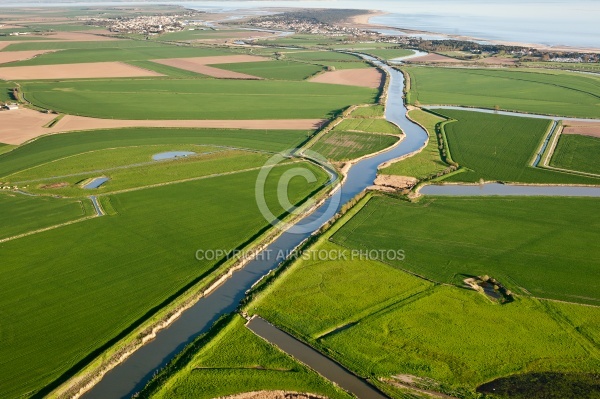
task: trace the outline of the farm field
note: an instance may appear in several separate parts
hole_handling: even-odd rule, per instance
[[[253,63],[220,64],[216,66],[217,68],[240,73],[256,76],[267,79],[280,80],[293,80],[297,81],[304,80],[324,69],[322,67],[314,65],[283,60],[279,61],[272,61]]]
[[[0,143],[0,155],[4,153],[8,152],[15,148],[16,147],[12,145],[8,145]]]
[[[233,249],[249,241],[268,226],[255,204],[255,182],[258,171],[251,171],[208,179],[124,193],[103,198],[103,204],[109,203],[115,215],[101,217],[11,241],[2,244],[3,259],[0,270],[5,277],[0,283],[0,306],[3,310],[3,344],[0,350],[1,365],[0,397],[14,397],[36,391],[54,380],[88,356],[132,328],[188,285],[208,276],[214,268],[214,261],[193,259],[197,249]],[[317,182],[308,185],[304,179],[293,179],[289,188],[290,202],[297,203],[327,180],[327,174],[309,166],[318,176]],[[292,166],[274,168],[266,185],[267,201],[277,215],[276,184],[281,175]]]
[[[598,174],[600,174],[600,165],[598,162],[598,154],[600,154],[600,138],[573,134],[562,134],[560,137],[553,155],[550,161],[550,166],[576,171]]]
[[[263,317],[315,346],[360,375],[379,378],[379,386],[395,397],[404,397],[384,382],[397,375],[413,375],[418,385],[453,395],[471,398],[477,386],[494,378],[515,373],[554,370],[558,372],[594,372],[599,365],[596,334],[588,335],[586,331],[594,331],[600,308],[538,300],[525,295],[506,305],[498,305],[475,291],[435,284],[406,273],[402,269],[420,272],[439,281],[451,282],[457,273],[487,273],[500,279],[497,265],[509,252],[508,241],[514,240],[516,251],[527,257],[527,269],[520,268],[522,273],[537,274],[537,281],[531,285],[540,287],[555,276],[554,286],[570,286],[577,275],[584,285],[592,269],[570,269],[570,282],[554,274],[563,272],[562,267],[549,271],[545,261],[531,262],[532,253],[539,253],[539,239],[530,236],[530,245],[523,249],[519,229],[532,235],[528,223],[539,227],[543,224],[538,216],[548,214],[550,204],[559,204],[561,199],[451,199],[436,198],[413,204],[386,197],[373,197],[356,214],[354,209],[314,244],[270,285],[254,295],[246,310]],[[342,251],[404,248],[405,260],[385,263],[371,260],[322,258],[309,255]],[[577,210],[553,215],[567,215],[555,224],[578,226],[572,223]],[[563,198],[561,208],[574,209],[577,200]],[[496,258],[482,241],[495,242]],[[586,212],[588,219],[595,202],[587,199]],[[562,257],[561,249],[552,243],[546,244]],[[461,250],[459,240],[472,242]],[[475,270],[473,262],[479,262],[486,267]],[[451,231],[462,231],[461,237],[450,235]],[[592,237],[592,228],[580,233]],[[463,257],[454,258],[456,251],[463,251]],[[514,265],[513,260],[505,260],[504,265]],[[591,263],[595,262],[587,242]],[[595,291],[590,282],[587,293]],[[503,224],[513,224],[509,231]],[[415,264],[424,266],[415,271]],[[447,274],[440,280],[440,272]]]
[[[374,56],[380,58],[384,60],[389,60],[393,59],[412,55],[414,52],[413,50],[405,49],[387,49],[373,49],[360,51],[366,54]]]
[[[384,118],[385,108],[383,105],[371,105],[364,107],[358,107],[353,110],[351,114],[352,118]]]
[[[180,79],[176,80],[131,80],[111,81],[107,80],[49,83],[24,83],[23,88],[26,98],[37,106],[65,113],[102,118],[129,119],[288,119],[322,118],[352,104],[373,102],[377,94],[377,90],[371,88],[325,85],[305,82],[265,81],[240,81],[209,79]]]
[[[197,347],[180,356],[177,366],[182,367],[166,380],[156,380],[161,384],[150,384],[154,389],[147,388],[139,397],[157,399],[178,397],[184,398],[207,399],[240,393],[264,390],[280,390],[321,394],[333,399],[350,398],[348,394],[333,385],[314,372],[255,335],[244,326],[245,321],[239,314],[227,318],[227,323],[215,335],[197,340]]]
[[[466,198],[427,197],[415,204],[384,198],[374,198],[332,238],[335,243],[354,248],[368,249],[400,246],[406,253],[406,261],[392,264],[438,282],[462,284],[462,280],[470,275],[489,275],[496,278],[516,293],[529,293],[537,297],[596,304],[600,302],[595,279],[590,277],[599,274],[597,247],[593,244],[600,220],[596,214],[597,200],[593,198]],[[400,226],[394,229],[385,229],[386,226]]]
[[[421,152],[400,161],[396,162],[385,168],[381,169],[381,173],[402,176],[408,176],[423,180],[445,170],[449,166],[440,158],[440,151],[438,147],[438,141],[436,133],[436,125],[444,121],[445,119],[418,109],[409,111],[408,115],[412,119],[416,121],[426,128],[429,136],[429,140],[426,146]]]
[[[600,107],[598,100],[600,93],[600,77],[559,71],[537,70],[521,70],[474,69],[407,67],[404,69],[411,75],[411,85],[408,100],[412,105],[417,101],[422,104],[453,105],[493,108],[497,106],[506,110],[574,117],[593,118],[600,118]]]
[[[87,194],[109,193],[122,190],[127,190],[200,178],[252,169],[258,169],[267,161],[269,155],[244,151],[228,150],[221,149],[213,153],[207,153],[175,160],[155,162],[151,164],[126,166],[118,168],[84,172],[80,171],[73,176],[67,176],[28,181],[27,182],[29,192],[41,194],[55,194],[68,197],[75,197]],[[108,177],[110,180],[97,189],[91,190],[84,189],[81,187],[95,177]],[[53,184],[59,185],[56,189]],[[21,178],[17,176],[13,178]]]
[[[98,50],[105,49],[129,49],[145,47],[154,48],[163,48],[165,46],[152,42],[136,40],[119,39],[121,40],[85,42],[81,41],[52,41],[28,42],[15,42],[4,48],[3,51],[21,51],[44,50],[90,50],[94,49]],[[137,52],[138,50],[133,51]],[[74,54],[78,53],[70,53]]]
[[[310,147],[311,150],[316,152],[333,161],[345,161],[358,158],[384,149],[396,143],[399,139],[393,136],[381,134],[373,134],[335,129],[323,136],[320,140]]]
[[[227,55],[233,54],[232,52],[224,49],[212,48],[202,48],[182,47],[170,45],[163,45],[154,43],[154,46],[130,46],[98,48],[94,44],[80,49],[68,49],[44,54],[32,59],[2,65],[4,66],[25,66],[71,64],[97,62],[124,62],[157,59],[162,59],[184,57],[197,57]],[[107,43],[120,43],[121,41],[114,41]],[[13,46],[4,50],[12,49]]]
[[[48,197],[32,197],[16,193],[0,192],[0,220],[2,220],[0,227],[0,240],[26,233],[31,231],[61,224],[87,216],[94,215],[89,200],[85,199],[79,200],[64,200]]]
[[[335,127],[335,130],[355,131],[394,135],[398,135],[403,132],[395,125],[382,118],[349,118],[344,120]]]
[[[117,62],[98,62],[94,63],[71,64],[69,65],[33,66],[5,67],[0,68],[0,79],[9,80],[44,80],[67,79],[112,78],[137,78],[160,77],[161,75],[155,72],[136,67],[128,64]]]
[[[444,181],[477,183],[481,180],[546,184],[586,184],[595,185],[600,184],[600,179],[569,174],[530,166],[550,126],[549,120],[496,115],[465,111],[443,110],[442,114],[458,121],[448,123],[443,126],[452,159],[460,165],[463,172],[448,176]]]
[[[188,145],[204,145],[227,146],[248,149],[276,152],[296,147],[307,138],[307,131],[266,131],[215,129],[171,129],[149,128],[131,128],[127,129],[100,130],[85,132],[76,132],[42,137],[23,146],[16,148],[9,153],[0,156],[0,177],[3,181],[9,175],[63,158],[66,158],[93,151],[136,146],[162,145],[178,147]]]
[[[13,99],[11,94],[13,87],[14,89],[14,85],[13,83],[5,82],[0,80],[0,101],[6,102],[8,101],[12,101]]]
[[[325,72],[315,76],[309,80],[312,82],[363,87],[376,89],[382,86],[385,79],[382,73],[377,68],[368,68],[364,69],[345,69]]]

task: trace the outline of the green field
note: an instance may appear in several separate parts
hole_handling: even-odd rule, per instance
[[[351,117],[356,118],[384,118],[385,108],[383,105],[372,105],[365,107],[358,107],[351,112]]]
[[[258,171],[253,171],[113,195],[105,198],[114,210],[115,215],[101,217],[11,241],[2,244],[0,307],[2,311],[2,332],[0,397],[15,397],[37,390],[54,380],[85,357],[145,318],[189,284],[209,274],[214,269],[214,261],[196,261],[193,254],[199,249],[233,249],[247,242],[268,225],[255,204],[255,182]],[[313,185],[301,179],[293,179],[289,188],[290,202],[296,203],[325,182],[328,176],[314,166],[306,165],[319,177]],[[267,199],[275,214],[281,214],[277,207],[276,182],[290,166],[280,166],[272,171],[266,187]]]
[[[525,62],[521,64],[526,67],[539,68],[543,68],[560,69],[581,71],[590,72],[600,72],[600,64],[596,63],[571,63],[549,62]]]
[[[172,129],[150,128],[130,128],[126,129],[103,130],[69,133],[42,137],[8,153],[0,156],[0,179],[5,180],[6,176],[64,158],[79,157],[74,159],[81,159],[81,154],[115,148],[121,148],[137,146],[166,146],[177,149],[186,148],[190,145],[217,145],[276,152],[296,147],[307,138],[307,132],[301,131],[279,131],[271,130],[267,131],[212,129]],[[119,165],[118,160],[111,157],[109,167]],[[67,165],[63,166],[70,171],[77,169],[77,165]],[[35,175],[40,178],[44,175]]]
[[[468,68],[464,69],[421,67],[405,67],[411,78],[410,93],[408,99],[412,105],[417,101],[422,104],[439,104],[496,108],[533,113],[592,118],[600,118],[600,77],[560,71],[537,70],[477,69]]]
[[[416,121],[427,129],[429,137],[428,143],[422,151],[414,155],[399,162],[395,162],[388,167],[381,170],[382,173],[403,176],[410,176],[422,180],[435,175],[443,171],[449,166],[440,159],[440,152],[436,131],[436,125],[444,121],[445,119],[424,111],[416,109],[409,112],[410,118]]]
[[[360,57],[349,54],[331,51],[292,51],[288,52],[284,52],[285,59],[286,58],[305,61],[329,61],[342,62],[363,63],[363,61]]]
[[[8,145],[6,144],[0,143],[0,155],[4,153],[8,152],[14,149],[16,147],[12,145]]]
[[[314,65],[283,60],[284,61],[271,61],[246,63],[224,64],[215,65],[216,68],[228,70],[260,77],[267,79],[284,80],[303,80],[323,70],[322,67]]]
[[[403,132],[395,125],[384,119],[374,118],[369,119],[361,118],[348,118],[350,119],[345,119],[334,128],[337,130],[366,132],[370,133],[393,134],[398,135]]]
[[[332,398],[350,398],[350,396],[313,371],[304,366],[255,335],[244,326],[245,320],[236,314],[225,326],[206,342],[199,340],[197,351],[184,356],[189,358],[179,362],[186,363],[165,381],[160,381],[160,387],[153,392],[143,392],[140,398],[184,398],[207,399],[240,393],[264,390],[281,390],[319,394]]]
[[[1,51],[16,51],[39,50],[55,50],[82,49],[86,50],[95,49],[121,49],[126,48],[130,49],[142,47],[150,47],[154,48],[162,46],[152,42],[137,40],[130,40],[123,39],[119,40],[89,42],[80,42],[72,41],[57,42],[53,41],[47,42],[14,43],[5,48]]]
[[[29,181],[27,191],[40,194],[53,194],[62,196],[73,197],[89,194],[105,193],[179,181],[204,177],[222,173],[228,173],[261,167],[268,159],[270,155],[251,152],[234,150],[227,151],[222,149],[216,152],[203,154],[199,152],[197,156],[167,161],[154,162],[149,164],[126,166],[114,169],[102,169],[91,172],[80,171],[73,175]],[[81,188],[90,179],[101,176],[110,178],[110,180],[97,189],[89,190]],[[57,183],[67,184],[66,187],[53,188],[51,185]],[[10,179],[20,179],[20,176],[15,176]]]
[[[199,57],[225,55],[232,55],[231,51],[215,48],[205,48],[183,47],[171,45],[163,45],[154,43],[154,46],[114,47],[98,48],[92,45],[91,48],[74,49],[70,49],[43,54],[28,60],[4,64],[3,66],[49,65],[78,63],[119,61],[123,62],[158,59],[177,58]]]
[[[62,200],[49,197],[33,197],[16,193],[4,192],[0,192],[0,220],[2,220],[0,227],[0,240],[36,230],[45,228],[95,214],[91,209],[91,203],[87,200]]]
[[[396,266],[443,283],[460,283],[468,275],[489,275],[498,279],[516,293],[530,292],[533,296],[578,302],[600,304],[597,282],[600,276],[599,249],[595,243],[600,220],[596,211],[598,200],[593,198],[438,198],[427,198],[418,203],[409,203],[383,198],[374,199],[333,237],[334,242],[347,246],[368,249],[399,246],[406,251],[406,261],[393,263]],[[398,226],[387,230],[384,226]]]
[[[0,102],[6,102],[13,101],[12,94],[12,89],[14,88],[14,84],[0,80]]]
[[[360,51],[366,54],[374,56],[385,60],[389,60],[402,57],[408,56],[414,54],[414,50],[404,49],[373,49],[369,50]]]
[[[385,379],[402,373],[435,381],[422,381],[427,387],[465,398],[475,398],[474,390],[478,385],[501,376],[531,371],[594,372],[600,367],[597,327],[600,308],[538,300],[525,295],[506,305],[494,303],[479,293],[457,287],[435,284],[406,273],[401,269],[408,269],[442,282],[458,282],[458,274],[489,274],[512,286],[517,281],[536,295],[554,293],[559,297],[577,301],[584,292],[597,304],[598,257],[592,243],[600,220],[594,215],[595,199],[476,199],[472,198],[450,199],[438,198],[414,204],[386,197],[374,197],[354,216],[353,211],[336,225],[245,307],[252,314],[258,314],[309,342],[360,375]],[[349,257],[353,250],[395,250],[404,249],[405,260],[381,262]],[[341,251],[348,256],[345,261],[317,254]],[[396,391],[380,382],[380,386],[394,397],[404,397]]]
[[[137,80],[106,80],[27,83],[22,84],[26,99],[40,107],[65,113],[104,118],[127,119],[287,119],[321,118],[353,104],[374,102],[378,91],[366,88],[305,82],[258,81],[211,79]]]
[[[390,146],[397,142],[398,138],[393,136],[381,134],[374,134],[346,131],[336,129],[327,133],[318,140],[310,149],[333,161],[344,161],[358,158],[362,156],[377,152]]]
[[[452,159],[461,166],[462,173],[450,175],[445,181],[461,182],[496,181],[532,183],[577,184],[588,184],[595,185],[600,184],[600,179],[591,177],[578,176],[560,172],[536,168],[530,166],[550,126],[549,120],[507,116],[466,111],[442,110],[442,114],[459,121],[446,123],[444,127]]]
[[[159,63],[147,60],[141,60],[137,61],[129,61],[126,63],[134,66],[149,70],[162,74],[170,78],[176,78],[174,79],[183,78],[208,78],[208,76],[194,72],[161,64]]]
[[[598,154],[600,154],[600,138],[578,135],[562,134],[559,139],[557,146],[553,154],[550,164],[552,166],[569,170],[585,172],[589,173],[600,174],[600,164],[598,161]]]

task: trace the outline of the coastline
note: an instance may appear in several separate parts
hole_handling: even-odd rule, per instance
[[[376,10],[369,10],[365,13],[351,18],[350,21],[355,27],[367,29],[383,29],[401,32],[406,34],[399,37],[418,35],[438,36],[454,40],[466,41],[483,42],[493,45],[514,46],[533,48],[542,51],[550,51],[567,52],[572,51],[586,53],[600,53],[600,46],[596,48],[587,46],[545,45],[545,44],[522,42],[506,40],[493,40],[464,35],[451,34],[439,32],[396,27],[372,22],[370,20],[375,17],[389,15],[392,13]]]

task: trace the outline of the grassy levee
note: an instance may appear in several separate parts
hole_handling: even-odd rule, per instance
[[[403,269],[422,274],[438,281],[455,281],[454,276],[462,272],[487,274],[508,279],[497,266],[511,267],[511,285],[516,280],[530,289],[548,290],[546,279],[551,280],[555,288],[594,295],[593,275],[597,273],[597,256],[589,246],[595,226],[582,232],[573,222],[574,215],[589,220],[593,200],[563,199],[441,199],[415,204],[388,197],[368,197],[339,221],[273,281],[254,297],[245,308],[250,314],[257,314],[309,343],[358,374],[374,380],[393,397],[404,397],[383,381],[401,373],[417,376],[417,385],[464,398],[476,398],[476,386],[495,378],[522,372],[549,371],[582,373],[593,372],[599,367],[596,326],[600,308],[562,303],[551,303],[521,295],[508,305],[497,305],[478,292],[430,282],[407,273]],[[579,255],[566,255],[561,251],[570,244],[541,243],[539,237],[547,238],[547,231],[533,236],[529,225],[539,228],[547,214],[561,215],[560,225],[571,226],[555,241],[584,239],[577,248],[586,248],[589,260],[576,269],[564,270],[563,264],[573,265],[565,257],[580,261]],[[314,255],[315,254],[404,248],[405,259],[393,262]],[[539,250],[541,246],[552,248],[559,259],[552,270],[545,265],[552,257]],[[551,213],[548,204],[555,205],[562,201],[560,208],[571,212]],[[568,317],[566,322],[555,315],[554,307],[560,308]],[[586,203],[586,216],[577,215],[582,211],[578,202]],[[577,288],[570,287],[577,278]],[[495,244],[492,248],[481,241]],[[473,218],[474,201],[477,210]]]
[[[438,282],[462,284],[462,276],[487,274],[499,279],[517,293],[530,293],[537,297],[595,304],[600,303],[594,276],[598,275],[598,247],[593,244],[600,220],[595,211],[597,200],[593,198],[451,198],[438,197],[411,203],[382,198],[375,200],[333,237],[334,242],[348,246],[369,249],[399,245],[406,251],[406,261],[392,264]],[[393,229],[384,226],[401,226]]]
[[[420,104],[453,105],[492,108],[498,107],[505,110],[554,115],[590,118],[600,118],[600,77],[560,71],[534,70],[463,69],[423,67],[404,67],[411,77],[411,88],[408,97],[409,103],[414,104],[417,100]]]
[[[48,384],[67,378],[130,333],[193,285],[210,275],[221,260],[195,260],[195,250],[234,249],[245,245],[270,227],[255,205],[255,182],[258,171],[252,171],[214,178],[113,195],[109,198],[116,215],[98,218],[11,241],[2,244],[3,258],[0,304],[3,310],[3,341],[7,343],[0,350],[3,362],[0,368],[4,377],[0,383],[0,392],[2,397],[16,397],[28,392],[36,392]],[[315,166],[307,166],[319,177],[314,184],[308,184],[302,179],[293,179],[289,191],[291,203],[298,203],[327,181],[327,175]],[[267,201],[276,215],[283,212],[277,207],[276,189],[277,179],[292,166],[283,165],[274,169],[267,183]]]
[[[552,166],[569,170],[585,172],[589,173],[600,174],[600,165],[598,162],[598,155],[600,152],[600,138],[578,135],[566,134],[562,134],[559,139],[555,150],[549,163]]]
[[[0,227],[0,240],[68,222],[95,214],[90,208],[90,204],[84,204],[85,200],[64,200],[48,197],[34,197],[21,194],[6,192],[0,192],[0,220],[2,220]]]
[[[408,116],[425,128],[429,136],[429,140],[425,148],[420,152],[393,164],[381,170],[382,173],[403,176],[410,176],[421,180],[429,178],[447,169],[449,165],[441,159],[440,152],[438,134],[438,127],[445,119],[425,111],[417,109],[409,111]]]
[[[348,118],[343,120],[340,124],[336,126],[335,130],[356,131],[365,132],[369,133],[392,134],[398,135],[403,132],[395,125],[382,118]]]
[[[550,124],[548,120],[498,115],[466,111],[444,110],[440,113],[457,121],[445,123],[443,127],[452,159],[461,166],[461,173],[450,175],[443,181],[476,183],[481,180],[541,184],[571,184],[600,185],[600,179],[555,171],[530,166],[535,154],[548,131]]]
[[[213,48],[204,48],[166,45],[156,44],[152,46],[110,47],[104,47],[98,48],[93,44],[86,48],[74,49],[69,49],[43,54],[31,59],[27,60],[3,64],[3,66],[22,66],[66,64],[96,62],[102,62],[119,61],[123,62],[169,58],[180,58],[209,56],[230,55],[236,53],[225,49]]]
[[[269,61],[245,63],[219,64],[213,66],[218,68],[273,80],[283,80],[300,81],[308,78],[323,70],[323,67],[310,64],[296,62],[285,60],[279,61]]]
[[[333,398],[350,398],[350,396],[310,369],[255,335],[244,326],[245,321],[241,316],[234,314],[225,317],[213,326],[212,330],[191,344],[139,394],[139,398],[190,398],[207,399],[246,392],[265,390],[282,390],[318,394]]]
[[[211,119],[231,120],[323,118],[353,104],[374,102],[378,93],[375,89],[305,82],[229,80],[217,79],[179,79],[175,80],[155,79],[136,79],[132,80],[104,80],[49,82],[30,82],[22,84],[26,99],[37,106],[66,113],[103,118],[120,119]]]
[[[274,130],[262,131],[222,129],[174,129],[152,128],[128,128],[124,129],[98,130],[60,134],[41,137],[34,141],[14,149],[10,152],[0,156],[0,178],[4,179],[6,176],[64,158],[72,157],[93,151],[140,146],[169,146],[204,145],[227,146],[275,152],[297,147],[310,135],[304,131],[282,131]],[[115,165],[117,159],[110,159],[110,165]]]

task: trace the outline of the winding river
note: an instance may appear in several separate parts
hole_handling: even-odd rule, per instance
[[[279,260],[272,256],[259,256],[236,272],[209,295],[200,299],[196,304],[186,311],[166,329],[160,331],[157,336],[104,376],[102,380],[82,397],[89,399],[96,398],[101,399],[126,398],[143,388],[157,370],[164,366],[179,352],[198,335],[207,331],[220,316],[234,311],[249,289],[266,274],[278,266]],[[387,71],[390,79],[385,115],[386,119],[400,126],[405,134],[404,139],[386,151],[362,160],[351,167],[340,189],[317,208],[294,225],[294,227],[305,227],[301,233],[286,231],[263,251],[270,253],[287,253],[304,241],[323,224],[337,213],[341,207],[374,182],[379,165],[385,162],[413,152],[423,147],[427,139],[427,133],[419,126],[410,121],[406,116],[407,110],[403,101],[404,78],[402,73],[370,57],[365,57]],[[468,193],[463,191],[463,195],[476,195],[477,186],[471,186]],[[429,186],[422,189],[422,193],[431,190]],[[461,190],[454,185],[453,190]]]
[[[249,289],[266,274],[281,262],[273,256],[259,256],[234,274],[209,295],[200,299],[197,303],[185,312],[167,328],[160,331],[154,339],[136,351],[122,363],[106,374],[102,380],[82,397],[88,399],[103,399],[126,398],[143,388],[157,370],[164,366],[179,352],[198,335],[207,331],[221,315],[234,311]],[[379,165],[385,162],[420,149],[427,141],[427,133],[407,118],[403,99],[404,77],[401,73],[378,61],[370,59],[388,72],[390,79],[385,118],[400,126],[405,134],[405,138],[390,149],[370,158],[364,159],[351,167],[340,189],[314,211],[299,221],[296,225],[308,227],[302,234],[285,232],[265,249],[271,253],[288,252],[303,242],[327,220],[334,216],[342,206],[373,183]]]

